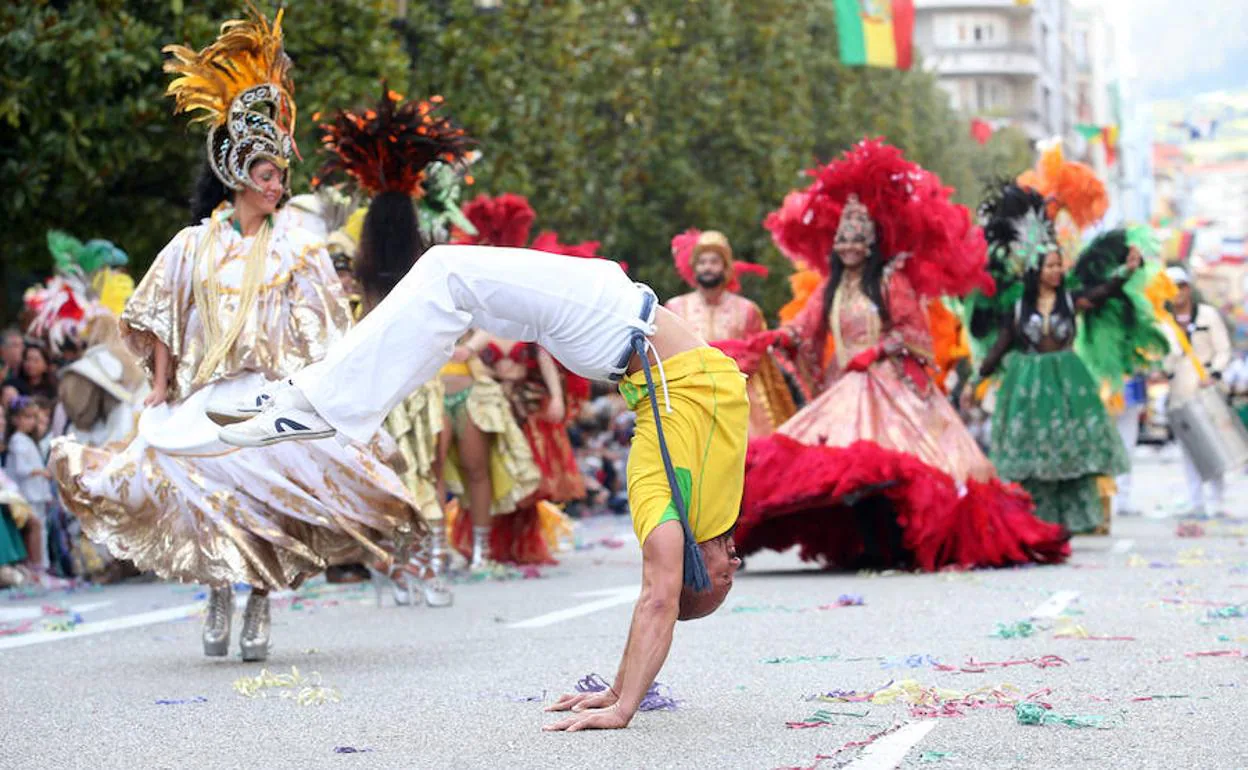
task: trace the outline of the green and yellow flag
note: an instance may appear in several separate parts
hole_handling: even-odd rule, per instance
[[[912,62],[912,45],[915,13],[913,0],[835,0],[841,63],[852,66],[872,66],[908,70]]]

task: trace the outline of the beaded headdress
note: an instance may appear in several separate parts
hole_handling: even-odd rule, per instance
[[[862,204],[857,195],[852,193],[848,197],[842,211],[835,236],[835,243],[848,243],[861,236],[868,247],[875,242],[875,225],[866,206]]]
[[[250,18],[224,22],[217,40],[199,52],[180,45],[168,45],[162,50],[173,57],[164,64],[165,71],[176,76],[165,93],[175,99],[175,114],[199,112],[191,121],[209,123],[207,142],[208,160],[213,171],[225,186],[236,191],[246,186],[258,189],[249,177],[250,166],[259,160],[268,160],[286,170],[289,156],[296,151],[293,136],[296,113],[290,69],[292,64],[283,47],[281,24],[283,12],[279,10],[272,24],[249,3]]]

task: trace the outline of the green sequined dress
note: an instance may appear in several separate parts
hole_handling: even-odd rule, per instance
[[[1102,523],[1103,513],[1097,477],[1121,475],[1130,467],[1123,443],[1099,396],[1099,391],[1085,365],[1071,349],[1047,353],[1018,352],[1011,357],[997,397],[996,411],[993,418],[991,458],[1002,478],[1018,482],[1034,497],[1037,517],[1061,524],[1073,532],[1090,532]]]
[[[1078,301],[1069,292],[1063,292],[1048,316],[1017,302],[1012,318],[1004,325],[981,370],[981,376],[990,376],[1004,362],[1004,371],[993,416],[990,457],[1001,478],[1021,484],[1034,499],[1037,517],[1065,526],[1072,533],[1093,532],[1105,521],[1098,478],[1122,475],[1130,469],[1125,446],[1105,408],[1093,376],[1073,349]],[[1120,281],[1112,281],[1082,296],[1092,304],[1122,285]]]

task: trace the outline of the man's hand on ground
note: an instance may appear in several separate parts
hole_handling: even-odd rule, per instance
[[[544,726],[543,731],[563,731],[572,732],[590,729],[622,729],[628,726],[632,717],[626,716],[619,708],[617,704],[608,708],[568,717],[557,722]]]
[[[601,692],[577,693],[571,693],[563,695],[553,704],[546,707],[545,711],[550,712],[569,711],[578,712],[590,709],[599,709],[614,706],[618,700],[618,696],[613,691],[609,689]]]

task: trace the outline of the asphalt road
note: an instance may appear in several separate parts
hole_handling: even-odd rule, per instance
[[[677,708],[640,714],[627,731],[546,735],[542,707],[590,673],[614,674],[639,576],[639,553],[624,520],[593,519],[578,530],[579,548],[533,578],[461,584],[451,609],[376,607],[371,588],[314,585],[274,601],[273,654],[265,666],[201,657],[198,634],[202,594],[194,587],[149,583],[70,592],[0,593],[1,768],[772,768],[817,767],[1049,768],[1227,768],[1248,766],[1240,730],[1248,714],[1244,653],[1248,632],[1248,517],[1181,526],[1156,509],[1181,503],[1182,474],[1172,455],[1143,448],[1137,458],[1138,499],[1154,515],[1116,520],[1111,537],[1080,538],[1067,566],[942,574],[833,574],[810,570],[790,554],[753,557],[724,610],[707,620],[682,625],[661,678]],[[237,693],[234,682],[264,669],[306,677],[305,704],[269,687],[253,698]],[[1019,700],[1047,704],[1041,725],[1021,725],[1014,707]],[[1248,483],[1236,477],[1228,501],[1245,517]],[[1016,630],[1030,622],[1030,635],[1000,638],[997,624]],[[808,699],[852,690],[849,703]]]

